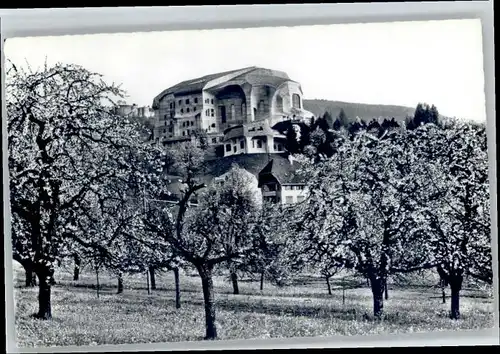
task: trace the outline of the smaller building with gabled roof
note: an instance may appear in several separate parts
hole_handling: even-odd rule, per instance
[[[300,165],[290,157],[287,159],[271,159],[267,164],[260,172],[258,178],[258,185],[261,190],[264,201],[288,205],[298,203],[305,200],[308,192],[306,186],[305,177],[298,172]]]

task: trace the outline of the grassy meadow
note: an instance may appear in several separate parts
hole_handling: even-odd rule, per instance
[[[365,281],[354,279],[345,280],[331,279],[333,294],[329,296],[324,279],[306,277],[287,287],[279,288],[266,283],[263,292],[259,290],[259,281],[241,280],[239,286],[241,295],[233,295],[230,282],[224,277],[215,277],[214,282],[217,322],[219,339],[254,339],[317,336],[401,333],[467,329],[479,329],[494,326],[492,292],[473,289],[464,289],[461,299],[461,320],[455,321],[448,319],[449,302],[442,304],[440,288],[432,285],[399,286],[395,284],[389,287],[389,299],[384,302],[385,316],[381,323],[372,319],[372,301],[371,292]],[[52,307],[53,319],[49,321],[36,320],[30,317],[37,309],[37,288],[24,288],[24,271],[17,264],[14,271],[17,343],[19,347],[119,344],[202,340],[205,334],[204,313],[200,279],[196,275],[181,274],[181,309],[175,309],[174,278],[171,272],[156,275],[157,290],[148,295],[145,275],[125,276],[124,281],[125,289],[122,294],[117,295],[117,280],[101,273],[99,297],[97,295],[95,274],[84,270],[78,282],[73,282],[71,271],[59,270],[56,274],[57,285],[52,287]],[[345,287],[345,305],[343,299],[342,282]]]

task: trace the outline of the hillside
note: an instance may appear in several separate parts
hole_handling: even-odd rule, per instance
[[[311,112],[316,116],[322,116],[327,111],[335,118],[343,108],[349,120],[354,120],[358,116],[365,121],[369,121],[375,118],[390,118],[394,117],[397,121],[404,121],[407,116],[413,116],[415,109],[410,107],[391,105],[363,104],[318,99],[304,99],[304,109],[305,109]]]

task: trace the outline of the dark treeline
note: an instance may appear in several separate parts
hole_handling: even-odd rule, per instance
[[[299,123],[300,131],[300,138],[298,138],[295,130],[291,129],[287,130],[287,151],[291,154],[303,153],[307,155],[313,153],[330,157],[335,153],[335,148],[336,132],[343,130],[347,131],[351,137],[357,133],[364,130],[374,134],[380,139],[388,130],[403,128],[410,130],[414,130],[422,125],[430,123],[438,125],[444,124],[440,119],[439,111],[436,106],[423,103],[419,103],[416,108],[414,116],[408,116],[404,122],[398,121],[393,117],[380,119],[374,118],[369,121],[362,120],[355,117],[348,117],[343,108],[335,118],[328,111],[318,118],[313,118],[310,124]],[[314,152],[311,152],[311,147],[314,147]]]

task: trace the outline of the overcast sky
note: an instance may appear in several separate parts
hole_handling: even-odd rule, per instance
[[[285,71],[292,79],[301,82],[305,97],[350,102],[403,105],[413,107],[419,102],[435,104],[443,115],[485,121],[485,103],[481,25],[479,20],[449,20],[445,21],[406,22],[313,26],[191,31],[147,32],[142,33],[20,38],[8,39],[5,44],[5,57],[22,66],[26,60],[35,68],[43,64],[46,57],[49,64],[57,62],[75,63],[105,75],[106,79],[119,83],[130,94],[126,101],[140,105],[151,105],[154,97],[164,89],[184,80],[218,72],[250,66],[256,66]]]

